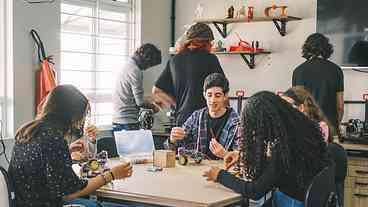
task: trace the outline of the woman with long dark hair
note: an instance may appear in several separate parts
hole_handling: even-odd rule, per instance
[[[51,91],[46,100],[43,104],[41,112],[37,115],[36,119],[24,125],[16,132],[15,143],[9,167],[9,174],[15,185],[16,203],[16,207],[32,207],[36,206],[53,207],[62,206],[64,202],[76,199],[89,194],[114,179],[120,179],[131,176],[132,172],[132,167],[127,163],[118,165],[103,174],[89,180],[82,180],[73,172],[70,154],[70,148],[67,144],[67,140],[71,138],[73,131],[83,128],[85,120],[90,111],[90,106],[88,100],[78,89],[71,85],[60,85]],[[87,203],[87,207],[96,205],[90,205],[88,199],[84,202],[79,200],[77,203]]]
[[[293,202],[295,206],[303,206],[306,190],[312,179],[316,175],[325,167],[329,164],[326,151],[326,144],[323,140],[318,124],[311,120],[278,96],[270,92],[259,92],[248,99],[241,116],[242,134],[240,145],[240,153],[239,162],[241,170],[242,178],[238,178],[224,170],[214,167],[204,173],[204,176],[209,180],[218,182],[250,199],[257,200],[273,189],[278,188],[274,195],[275,200],[279,206],[289,206],[287,202]],[[225,162],[238,157],[233,152],[225,156]]]
[[[288,102],[294,107],[305,114],[308,117],[320,125],[323,136],[324,134],[324,139],[327,144],[327,150],[330,156],[335,163],[335,174],[336,192],[338,196],[338,200],[341,207],[342,206],[344,197],[343,192],[344,186],[344,182],[347,172],[347,154],[345,150],[342,146],[335,142],[332,135],[335,134],[332,130],[333,130],[326,118],[311,94],[307,91],[301,88],[297,87],[292,87],[285,92],[281,97]]]

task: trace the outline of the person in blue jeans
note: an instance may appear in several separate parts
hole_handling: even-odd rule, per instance
[[[308,187],[314,176],[331,163],[331,160],[328,158],[326,144],[323,139],[322,135],[317,123],[311,120],[280,97],[270,92],[264,91],[255,94],[248,99],[241,115],[241,121],[240,152],[227,152],[224,159],[226,169],[236,163],[240,166],[240,172],[241,176],[237,177],[223,169],[216,167],[212,167],[204,172],[203,176],[209,181],[215,181],[239,193],[245,198],[257,200],[263,197],[268,192],[273,189],[278,189],[273,196],[277,206],[282,207],[300,207],[304,206],[305,195]]]

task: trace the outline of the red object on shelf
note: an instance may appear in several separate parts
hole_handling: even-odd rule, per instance
[[[254,9],[254,7],[250,6],[249,5],[247,15],[248,21],[252,19],[253,19]]]
[[[234,45],[230,46],[229,51],[230,52],[263,52],[264,50],[265,49],[255,47],[250,44],[246,41],[241,39],[239,35],[237,33],[237,35],[239,39],[238,45]]]

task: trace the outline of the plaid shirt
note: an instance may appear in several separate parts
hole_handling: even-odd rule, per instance
[[[177,142],[176,147],[185,147],[188,149],[197,149],[201,152],[207,154],[208,147],[209,143],[208,128],[208,107],[196,111],[189,117],[183,125],[185,132],[185,136],[183,140]],[[238,115],[233,108],[229,108],[230,112],[227,122],[223,128],[219,138],[219,143],[228,151],[238,149],[238,145],[239,133],[237,133],[240,121]]]

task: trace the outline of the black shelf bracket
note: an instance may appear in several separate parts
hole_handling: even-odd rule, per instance
[[[224,39],[225,38],[227,37],[227,23],[221,22],[212,22],[213,24]],[[222,26],[222,28],[218,25],[221,24]]]
[[[286,34],[286,22],[288,21],[281,19],[274,19],[272,20],[275,25],[281,36],[285,36]]]
[[[240,54],[243,59],[249,67],[250,69],[254,69],[255,67],[255,54]],[[248,61],[247,55],[248,55],[250,59]]]

